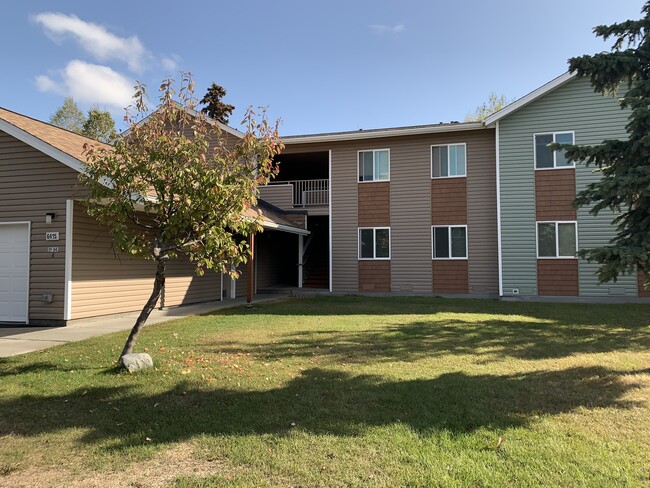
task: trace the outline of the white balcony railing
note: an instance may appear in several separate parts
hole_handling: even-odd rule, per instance
[[[291,184],[293,187],[293,193],[292,202],[294,207],[324,206],[329,204],[329,179],[315,179],[313,180],[300,180],[276,181],[269,184]]]

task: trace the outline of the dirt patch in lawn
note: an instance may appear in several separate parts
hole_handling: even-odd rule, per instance
[[[77,472],[73,469],[66,467],[30,467],[26,469],[17,466],[0,476],[0,487],[31,488],[36,486],[40,487],[95,488],[104,488],[108,486],[118,486],[140,488],[148,487],[156,488],[169,486],[178,476],[187,476],[206,477],[214,473],[224,474],[223,470],[224,466],[219,460],[208,461],[194,458],[192,445],[183,444],[167,450],[155,456],[151,459],[130,464],[120,471]]]

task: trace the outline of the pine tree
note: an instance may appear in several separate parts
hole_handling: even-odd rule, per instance
[[[620,274],[635,273],[640,269],[648,278],[650,271],[650,42],[648,35],[650,27],[650,0],[642,9],[643,18],[594,28],[594,33],[605,40],[612,38],[616,40],[609,52],[576,57],[569,60],[569,71],[577,73],[577,77],[589,77],[594,90],[605,95],[619,94],[621,108],[631,111],[626,128],[629,137],[625,140],[605,140],[601,144],[592,146],[557,146],[564,148],[570,160],[593,166],[603,176],[577,195],[575,206],[593,205],[590,212],[595,215],[606,208],[618,213],[613,222],[618,232],[608,245],[579,251],[581,256],[601,265],[597,273],[601,282],[615,281]]]
[[[233,105],[227,104],[221,101],[226,96],[226,90],[222,87],[213,82],[207,91],[205,96],[198,102],[202,105],[207,105],[200,110],[210,117],[222,123],[227,124],[229,116],[230,116],[235,108]]]

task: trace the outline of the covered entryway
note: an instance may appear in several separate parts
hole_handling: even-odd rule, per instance
[[[0,223],[0,322],[9,322],[28,323],[28,318],[29,268],[29,223]]]

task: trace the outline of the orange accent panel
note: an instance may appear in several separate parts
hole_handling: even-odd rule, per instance
[[[358,184],[358,223],[359,227],[386,227],[390,226],[390,182],[367,182]]]
[[[463,177],[457,178],[435,178],[431,180],[431,205],[432,225],[458,225],[467,223],[467,178]]]
[[[390,271],[390,260],[361,260],[359,263],[359,291],[366,292],[390,292],[390,282],[391,278]]]
[[[637,274],[638,292],[638,297],[650,297],[650,289],[645,289],[644,286],[645,277],[643,273],[639,271]]]
[[[468,260],[432,260],[433,284],[433,293],[456,294],[468,294]]]
[[[577,213],[572,204],[576,197],[576,192],[575,169],[554,169],[552,170],[541,170],[535,171],[535,187],[536,221],[544,221],[577,220]]]
[[[537,270],[538,296],[579,296],[578,259],[537,259]]]

